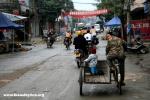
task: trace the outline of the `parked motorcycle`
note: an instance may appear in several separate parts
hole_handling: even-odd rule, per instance
[[[136,53],[145,54],[149,52],[149,48],[142,43],[141,42],[137,42],[137,44],[135,46],[131,47],[132,46],[127,46],[127,51],[130,52]]]
[[[75,49],[74,52],[75,58],[76,56],[76,62],[79,69],[82,65],[83,63],[83,51],[79,49]]]

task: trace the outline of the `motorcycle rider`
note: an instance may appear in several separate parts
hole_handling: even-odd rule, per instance
[[[93,25],[90,31],[90,32],[92,35],[92,36],[96,35],[96,30]]]
[[[95,34],[92,38],[92,43],[93,45],[97,45],[99,42],[98,38],[97,38]]]
[[[55,36],[54,31],[50,31],[47,35],[47,38],[48,36],[50,38],[50,42],[53,44],[55,40]],[[48,42],[48,41],[47,40],[47,42]]]
[[[106,38],[108,41],[106,48],[106,53],[107,59],[109,66],[113,72],[113,67],[112,60],[116,58],[118,59],[119,63],[119,68],[121,76],[121,85],[125,85],[124,81],[125,73],[125,54],[124,49],[125,41],[124,41],[116,36],[117,35],[112,32],[109,32],[109,35],[108,33]]]
[[[88,44],[87,46],[88,54],[90,54],[90,49],[92,46],[92,33],[91,35],[90,30],[87,30],[87,32],[84,36],[84,37],[86,40]]]
[[[64,45],[68,46],[67,45],[68,42],[69,46],[72,42],[71,38],[72,40],[72,35],[70,31],[68,31],[67,30],[66,35],[64,39]],[[67,48],[67,47],[66,46],[66,48]]]
[[[87,42],[91,42],[92,38],[92,33],[91,35],[90,30],[87,30],[87,32],[84,36],[84,38],[85,38]]]
[[[74,38],[73,45],[75,45],[75,49],[78,49],[83,51],[84,56],[86,56],[88,54],[87,49],[87,41],[86,40],[80,31],[78,32],[77,33],[77,37]]]

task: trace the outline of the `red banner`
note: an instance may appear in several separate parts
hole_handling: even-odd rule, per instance
[[[133,28],[134,34],[134,35],[138,35],[136,34],[140,35],[143,40],[150,40],[150,19],[147,19],[143,20],[131,20],[132,30]]]
[[[108,10],[106,9],[102,9],[102,10],[88,11],[74,11],[67,13],[64,14],[67,16],[68,16],[68,15],[73,17],[76,18],[85,18],[99,15],[103,14],[107,14],[108,12]]]

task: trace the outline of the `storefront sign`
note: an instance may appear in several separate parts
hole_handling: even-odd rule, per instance
[[[132,30],[133,28],[134,34],[135,35],[137,35],[142,36],[140,37],[144,40],[150,40],[150,19],[148,20],[149,19],[145,20],[131,20]]]

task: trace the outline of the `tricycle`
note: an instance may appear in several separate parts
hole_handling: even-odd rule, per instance
[[[114,82],[116,83],[116,87],[118,88],[120,96],[122,93],[122,86],[120,81],[120,77],[119,64],[117,59],[114,59],[113,62],[113,68],[110,68],[107,63],[107,61],[98,61],[97,66],[97,74],[93,74],[95,75],[91,74],[91,73],[89,69],[88,64],[84,64],[84,66],[81,66],[80,69],[79,81],[77,82],[79,82],[80,90],[80,94],[82,97],[83,93],[83,86],[84,82],[86,84],[112,84],[110,83]]]

